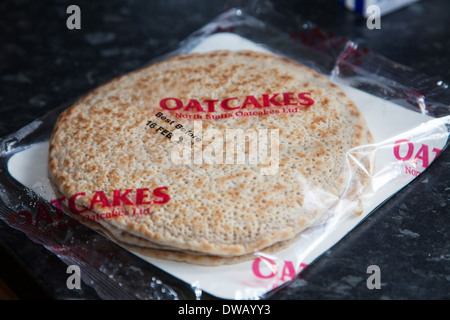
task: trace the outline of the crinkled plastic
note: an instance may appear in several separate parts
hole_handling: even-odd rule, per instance
[[[338,37],[332,37],[311,45],[303,40],[318,29],[306,21],[300,30],[288,33],[283,18],[268,9],[262,9],[253,4],[245,7],[233,7],[180,43],[178,49],[149,63],[155,62],[177,54],[222,49],[247,49],[268,51],[291,58],[319,72],[341,87],[356,104],[364,116],[376,142],[347,151],[348,161],[360,166],[370,180],[371,190],[364,198],[364,210],[362,215],[351,214],[354,203],[343,201],[328,214],[328,218],[321,225],[309,228],[288,248],[272,256],[257,256],[248,262],[217,267],[199,266],[142,257],[125,249],[66,214],[52,188],[47,173],[48,142],[58,115],[69,106],[69,102],[0,141],[1,199],[0,218],[12,228],[22,231],[33,241],[42,245],[68,265],[80,266],[82,282],[94,288],[102,299],[205,299],[213,297],[229,299],[265,299],[274,290],[292,281],[305,268],[348,233],[375,209],[424,171],[448,144],[450,117],[448,86],[443,82],[418,73],[359,47],[357,43]],[[370,166],[360,163],[361,158],[370,159]]]

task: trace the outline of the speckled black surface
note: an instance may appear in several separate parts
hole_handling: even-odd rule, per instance
[[[18,0],[0,2],[0,136],[4,136],[17,130],[49,111],[114,77],[137,68],[153,58],[174,48],[178,42],[224,11],[225,1],[154,0],[150,1],[117,0],[107,1],[46,1]],[[269,297],[273,299],[450,299],[450,173],[450,154],[447,149],[422,175],[387,202],[334,247],[329,250],[294,281]],[[424,0],[382,18],[382,30],[367,30],[364,19],[340,6],[336,1],[293,1],[284,0],[275,2],[276,9],[293,17],[293,24],[311,22],[322,28],[353,40],[388,58],[449,83],[450,79],[450,31],[447,20],[450,4],[447,0]],[[44,294],[55,299],[96,299],[96,293],[86,286],[80,291],[68,291],[65,285],[66,275],[64,265],[54,256],[2,222],[0,226],[3,251],[15,257],[3,255],[2,275],[25,296],[35,297]],[[68,30],[66,26],[66,7],[71,4],[79,5],[82,12],[82,30]],[[381,272],[381,289],[369,290],[366,285],[368,265],[379,265]],[[32,286],[30,279],[37,280]]]

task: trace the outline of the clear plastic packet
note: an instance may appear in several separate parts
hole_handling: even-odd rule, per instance
[[[328,39],[315,48],[303,44],[277,24],[280,17],[276,15],[269,19],[271,12],[241,7],[232,8],[181,43],[178,49],[151,62],[160,61],[179,54],[194,52],[203,52],[221,49],[266,51],[288,57],[324,75],[338,86],[355,102],[366,120],[375,142],[347,151],[348,162],[358,165],[370,180],[371,191],[364,196],[364,209],[362,214],[353,214],[355,204],[344,199],[330,212],[322,224],[306,229],[289,247],[271,255],[255,255],[254,259],[241,263],[219,266],[202,266],[146,257],[123,248],[66,213],[67,201],[55,193],[48,177],[48,142],[58,115],[72,103],[62,106],[11,135],[1,139],[1,195],[0,218],[10,226],[25,233],[31,240],[42,245],[55,254],[66,264],[80,266],[83,283],[93,287],[103,299],[205,299],[213,297],[229,299],[261,299],[270,296],[271,292],[296,278],[301,271],[345,235],[376,208],[420,174],[448,146],[449,96],[446,85],[359,48],[352,41],[340,41],[338,45],[327,45]],[[359,159],[370,159],[370,167],[363,163]],[[305,32],[312,30],[305,23]]]

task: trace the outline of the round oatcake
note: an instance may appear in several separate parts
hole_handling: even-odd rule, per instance
[[[244,256],[293,238],[306,228],[321,220],[326,212],[342,199],[357,200],[366,183],[366,176],[348,161],[347,151],[372,141],[366,124],[355,104],[334,84],[314,71],[286,58],[271,54],[248,51],[214,51],[175,56],[112,80],[87,94],[59,116],[50,140],[49,159],[49,173],[57,188],[67,198],[70,209],[98,222],[112,234],[125,236],[138,243],[148,243],[149,251],[164,250],[220,257]],[[248,132],[248,138],[236,152],[236,157],[226,152],[243,140]],[[183,152],[192,151],[192,157],[182,157]],[[227,139],[229,135],[237,135],[236,141]]]

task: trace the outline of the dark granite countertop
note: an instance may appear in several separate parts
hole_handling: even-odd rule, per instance
[[[0,136],[5,136],[19,129],[47,112],[116,76],[138,68],[153,58],[174,48],[182,40],[224,11],[225,1],[171,0],[138,1],[134,0],[89,1],[45,1],[18,0],[0,2],[0,39]],[[294,281],[271,295],[272,299],[450,299],[450,152],[446,149],[426,171],[378,209],[335,246],[331,248]],[[299,1],[275,1],[274,8],[295,18],[298,24],[310,22],[323,29],[353,40],[390,59],[450,84],[450,32],[447,15],[450,10],[450,2],[445,0],[424,0],[381,18],[381,30],[369,30],[363,17],[344,9],[337,0]],[[77,291],[67,290],[65,283],[67,276],[65,266],[58,258],[17,231],[10,228],[0,221],[2,256],[1,278],[22,298],[49,297],[55,299],[98,299],[96,293],[88,285]],[[81,30],[68,30],[66,26],[66,9],[71,3],[81,7]],[[368,276],[367,267],[371,265],[378,265],[381,271],[381,288],[369,290],[366,284]]]

